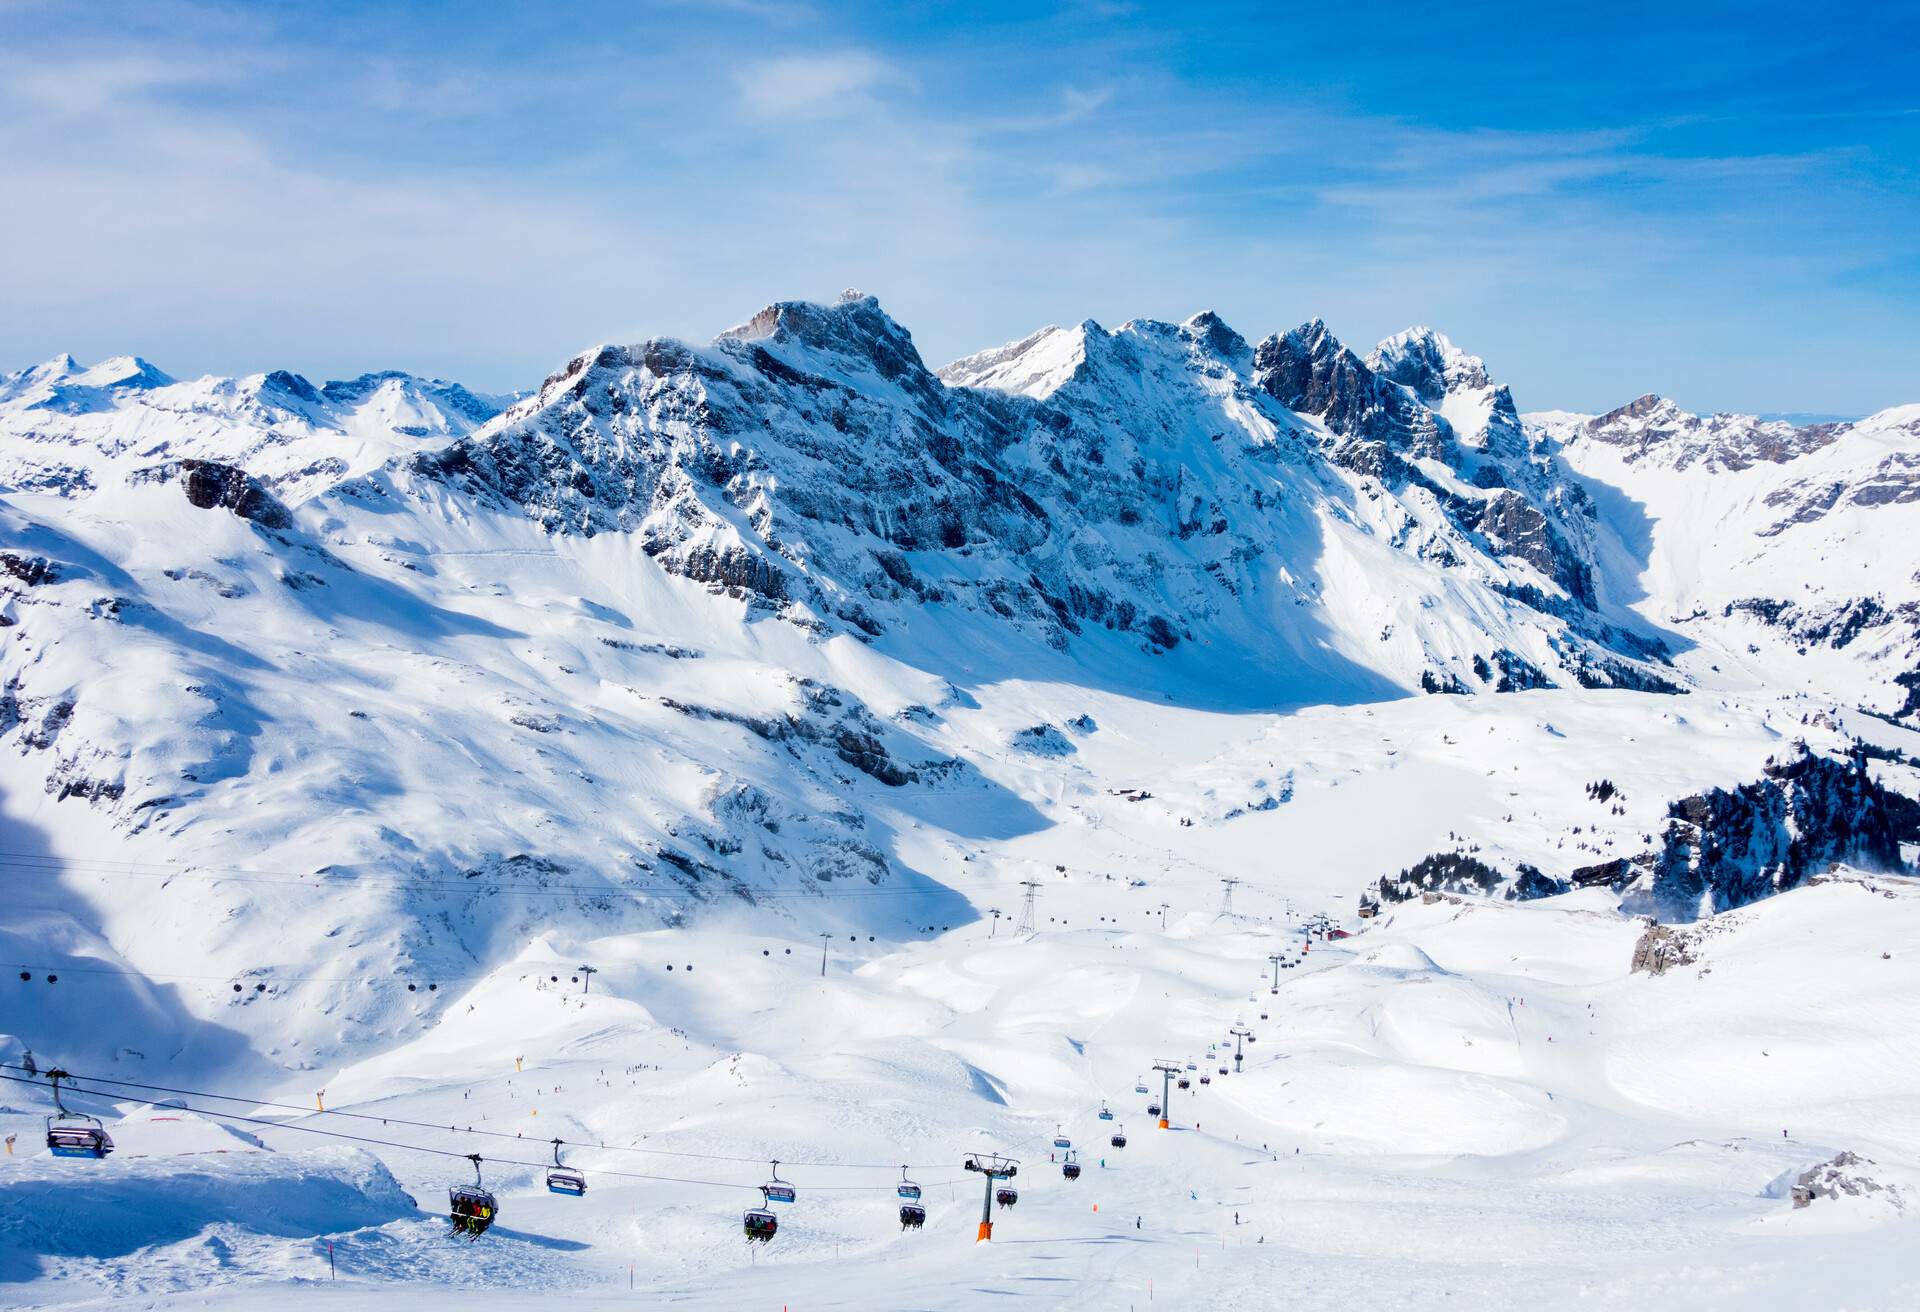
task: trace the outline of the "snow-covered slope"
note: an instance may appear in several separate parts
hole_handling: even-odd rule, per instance
[[[1775,1224],[1774,1179],[1815,1163],[1800,1146],[1729,1158],[1775,1104],[1713,1118],[1601,1035],[1571,1056],[1557,1027],[1616,985],[1633,1029],[1654,986],[1629,976],[1643,912],[1780,927],[1811,906],[1813,962],[1770,942],[1761,969],[1817,973],[1850,949],[1824,881],[1837,862],[1853,890],[1914,860],[1920,745],[1900,678],[1912,673],[1911,412],[1808,430],[1638,412],[1524,419],[1483,362],[1421,328],[1358,355],[1317,321],[1251,343],[1214,316],[1051,329],[934,371],[870,296],[777,304],[707,346],[664,340],[589,349],[517,401],[391,374],[317,387],[289,374],[177,384],[140,361],[52,362],[0,382],[0,791],[5,1054],[170,1088],[243,1090],[421,1120],[439,1152],[469,1153],[468,1112],[530,1138],[707,1153],[731,1160],[952,1163],[957,1149],[1019,1143],[1130,1089],[1145,1061],[1215,1043],[1303,911],[1347,915],[1382,875],[1406,895],[1301,998],[1296,1047],[1262,1055],[1187,1160],[1158,1140],[1118,1206],[1235,1200],[1252,1143],[1282,1134],[1346,1164],[1304,1163],[1299,1181],[1346,1221],[1308,1221],[1279,1199],[1247,1209],[1336,1273],[1367,1229],[1354,1202],[1437,1188],[1440,1221],[1393,1213],[1444,1280],[1490,1289],[1437,1245],[1493,1215],[1501,1180],[1550,1198],[1570,1232],[1618,1234],[1618,1218],[1650,1203],[1714,1217],[1649,1259],[1676,1264],[1715,1227]],[[345,1232],[353,1280],[467,1281],[368,1164],[336,1159],[236,1166],[235,1198],[309,1179],[341,1201],[337,1227],[296,1212],[250,1228],[194,1211],[195,1234],[88,1240],[81,1289],[141,1290],[137,1262],[253,1283],[313,1278],[319,1235]],[[637,1238],[617,1216],[644,1215],[651,1286],[733,1306],[768,1293],[705,1205],[630,1181],[615,1213],[543,1202],[527,1151],[504,1148],[501,1180],[532,1232],[497,1234],[472,1283],[604,1284]],[[951,1282],[945,1257],[906,1263],[851,1194],[811,1213],[789,1250],[824,1265],[838,1246],[872,1279]],[[1818,1115],[1820,1161],[1853,1148],[1904,1180],[1916,1149],[1882,1122],[1835,1104]],[[1714,988],[1686,1033],[1765,1031],[1764,996]],[[1555,1048],[1499,1012],[1522,980],[1556,999]],[[1105,1250],[1085,1305],[1106,1307],[1158,1269]],[[374,1146],[407,1190],[432,1201],[447,1164]],[[1117,1249],[1124,1240],[1056,1198],[1046,1225]],[[927,1239],[970,1231],[953,1169]],[[1535,1270],[1557,1269],[1567,1247],[1531,1221],[1519,1240]],[[1487,881],[1393,881],[1438,853]],[[1901,1106],[1920,1086],[1895,1064],[1874,1067],[1875,1097]],[[1454,886],[1549,897],[1511,905],[1426,900]],[[1598,1195],[1557,1182],[1625,1162]],[[1030,890],[1038,938],[1010,931]],[[1909,959],[1896,910],[1889,962]],[[1603,1068],[1637,1062],[1630,1093]]]

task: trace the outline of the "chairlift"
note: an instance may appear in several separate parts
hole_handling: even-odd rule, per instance
[[[1197,1069],[1196,1064],[1192,1062],[1186,1063],[1186,1069],[1189,1071],[1193,1071]]]
[[[777,1159],[772,1162],[772,1175],[769,1181],[761,1187],[767,1203],[775,1203],[792,1204],[796,1198],[796,1191],[792,1183],[781,1180],[777,1172],[778,1163]]]
[[[1186,1076],[1181,1076],[1176,1082],[1176,1088],[1183,1090],[1191,1089],[1191,1082]]]
[[[1265,1011],[1259,1012],[1259,1018],[1263,1020],[1269,1019],[1269,1014]]]
[[[897,1187],[897,1196],[902,1199],[911,1200],[919,1200],[923,1194],[920,1187],[906,1177],[907,1167],[902,1165],[902,1180]]]
[[[1124,1132],[1124,1127],[1119,1127],[1110,1139],[1110,1143],[1113,1148],[1122,1149],[1127,1146],[1127,1137]]]
[[[924,1207],[916,1203],[903,1203],[899,1209],[900,1222],[903,1231],[910,1228],[915,1229],[921,1228],[925,1224],[926,1214]]]
[[[1137,1083],[1135,1087],[1135,1092],[1139,1094],[1147,1094],[1149,1090],[1148,1086],[1144,1083]]]
[[[1097,1115],[1098,1119],[1105,1121],[1110,1121],[1114,1119],[1111,1110],[1103,1104]]]
[[[1009,1208],[1015,1205],[1018,1199],[1018,1193],[1016,1189],[1011,1187],[997,1189],[995,1196],[995,1201],[1001,1208]]]
[[[1218,1066],[1218,1073],[1221,1075],[1225,1075],[1229,1074],[1229,1068],[1224,1065]]]
[[[1201,1074],[1199,1077],[1199,1083],[1203,1085],[1210,1085],[1211,1081],[1211,1077],[1206,1074]]]
[[[773,1212],[763,1207],[749,1209],[743,1213],[743,1229],[745,1236],[749,1242],[757,1241],[763,1243],[770,1241],[778,1230],[778,1218]]]
[[[1151,1102],[1146,1106],[1147,1114],[1152,1117],[1158,1117],[1161,1113],[1161,1106],[1156,1102]]]
[[[1070,1139],[1063,1135],[1057,1125],[1056,1130],[1056,1134],[1052,1141],[1052,1146],[1056,1149],[1066,1150],[1072,1147]]]
[[[1064,1178],[1070,1181],[1079,1179],[1081,1172],[1080,1165],[1070,1153],[1068,1158],[1062,1165],[1062,1173]]]
[[[455,1235],[465,1235],[472,1241],[486,1232],[497,1217],[498,1205],[495,1196],[484,1187],[481,1172],[482,1157],[478,1154],[469,1154],[468,1159],[473,1165],[476,1177],[474,1184],[456,1186],[450,1189],[450,1219]]]
[[[560,1150],[563,1141],[556,1138],[552,1141],[554,1148],[554,1164],[546,1173],[546,1185],[549,1192],[574,1197],[582,1196],[586,1192],[587,1182],[583,1173],[563,1165],[560,1160]]]
[[[59,1080],[72,1078],[66,1071],[55,1068],[47,1073],[52,1085],[57,1114],[46,1118],[46,1143],[49,1151],[54,1157],[102,1159],[115,1149],[101,1119],[66,1109],[60,1097]]]

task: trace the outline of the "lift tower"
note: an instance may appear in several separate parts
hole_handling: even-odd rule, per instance
[[[1017,1160],[995,1154],[969,1153],[963,1163],[964,1170],[979,1172],[985,1176],[983,1211],[977,1235],[977,1243],[990,1241],[992,1229],[991,1212],[997,1180],[1009,1180],[1017,1176],[1018,1164]]]
[[[1171,1082],[1181,1071],[1179,1063],[1162,1060],[1156,1062],[1153,1069],[1163,1074],[1163,1092],[1160,1104],[1161,1114],[1158,1124],[1159,1128],[1165,1130],[1171,1128],[1169,1119]]]
[[[1232,913],[1232,902],[1233,890],[1241,881],[1236,878],[1223,878],[1221,881],[1224,887],[1220,913],[1220,917],[1230,917]]]
[[[1251,1037],[1252,1032],[1245,1027],[1243,1023],[1236,1021],[1230,1032],[1236,1039],[1236,1050],[1234,1055],[1235,1069],[1236,1074],[1241,1073],[1241,1066],[1243,1058],[1243,1043],[1246,1038]]]
[[[1037,892],[1040,886],[1036,880],[1021,881],[1020,886],[1026,890],[1020,917],[1016,930],[1018,935],[1030,935],[1035,933],[1035,912]]]
[[[1270,992],[1277,995],[1279,978],[1278,972],[1284,958],[1284,954],[1269,954],[1268,959],[1273,967],[1273,982]]]

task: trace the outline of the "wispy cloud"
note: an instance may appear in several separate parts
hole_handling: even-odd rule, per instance
[[[1436,321],[1519,383],[1527,403],[1598,403],[1667,379],[1628,377],[1661,354],[1700,359],[1703,339],[1726,380],[1761,379],[1775,394],[1713,396],[1710,403],[1856,409],[1841,389],[1902,367],[1890,345],[1920,334],[1918,183],[1897,152],[1857,145],[1866,131],[1913,134],[1898,107],[1823,99],[1785,129],[1746,136],[1720,125],[1785,113],[1745,73],[1692,103],[1539,124],[1508,112],[1514,77],[1470,115],[1471,90],[1386,106],[1381,86],[1417,85],[1430,51],[1383,38],[1324,71],[1313,52],[1263,53],[1253,7],[1230,22],[1187,22],[1158,8],[1059,6],[971,24],[949,9],[817,7],[761,0],[633,6],[587,0],[577,23],[504,9],[451,25],[401,6],[330,16],[322,6],[266,9],[159,0],[139,9],[21,8],[0,62],[0,243],[15,252],[0,329],[0,365],[73,349],[151,353],[175,370],[414,365],[496,387],[524,383],[588,340],[720,329],[778,295],[828,295],[848,284],[879,292],[937,360],[1022,334],[1038,323],[1218,309],[1251,335],[1319,314],[1360,343],[1416,320]],[[1831,352],[1793,354],[1762,331],[1783,316],[1834,325]],[[1562,66],[1555,75],[1592,100],[1609,89]],[[1266,36],[1292,43],[1308,14]]]
[[[748,112],[760,118],[816,118],[855,112],[869,106],[872,92],[885,87],[898,85],[904,80],[896,67],[862,50],[844,50],[827,53],[789,55],[755,61],[740,70],[735,77],[741,103]]]

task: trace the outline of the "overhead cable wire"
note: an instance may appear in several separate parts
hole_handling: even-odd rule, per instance
[[[470,1161],[471,1154],[380,1138],[197,1107],[179,1101],[165,1104],[170,1110],[184,1110],[216,1120],[245,1123],[271,1129],[295,1131],[362,1144]],[[736,1181],[722,1181],[595,1168],[588,1173],[595,1176],[732,1189],[756,1189],[760,1186]],[[111,1100],[121,1096],[107,1090],[87,1088],[70,1080],[63,1080],[62,1091]],[[863,1192],[894,1188],[890,1185],[807,1185],[809,1190],[837,1192]],[[551,1169],[553,1162],[483,1157],[483,1161],[542,1170]],[[0,1073],[0,1080],[39,1086],[41,1079]],[[934,1181],[937,1185],[963,1183],[962,1177]]]
[[[93,1075],[81,1075],[73,1077],[93,1083],[177,1096],[201,1098],[295,1112],[306,1118],[326,1116],[369,1121],[454,1133],[476,1135],[528,1142],[551,1142],[551,1138],[529,1141],[522,1135],[501,1131],[477,1129],[341,1109],[317,1109],[242,1095],[231,1095],[144,1083]],[[561,1140],[564,1146],[747,1164],[769,1161],[769,1157],[751,1157]],[[861,1163],[804,1161],[780,1156],[780,1162],[802,1168],[899,1171],[905,1163]],[[0,1069],[25,1071],[29,1068],[16,1064],[0,1062]],[[264,1123],[296,1128],[289,1122],[269,1120]]]

